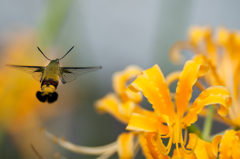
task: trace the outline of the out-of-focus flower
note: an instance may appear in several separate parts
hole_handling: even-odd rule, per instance
[[[113,76],[113,85],[114,93],[110,93],[108,94],[104,97],[96,101],[95,106],[99,113],[106,113],[106,112],[112,115],[118,120],[125,124],[127,124],[129,120],[130,115],[135,108],[135,111],[139,111],[143,110],[141,107],[137,106],[137,102],[138,104],[142,99],[142,95],[139,93],[135,93],[130,90],[127,86],[127,82],[135,77],[141,73],[141,69],[139,67],[135,66],[128,66],[126,69],[120,72],[116,72]]]
[[[1,74],[0,83],[0,124],[3,134],[8,134],[12,139],[18,150],[23,158],[30,157],[35,157],[35,154],[29,155],[33,152],[30,148],[30,143],[39,141],[38,144],[44,143],[44,141],[40,141],[36,138],[37,133],[33,133],[34,131],[34,127],[39,125],[40,121],[37,116],[37,112],[39,109],[37,100],[35,96],[36,92],[39,88],[39,84],[29,75],[25,74],[20,71],[16,71],[5,66],[5,64],[25,64],[30,61],[34,61],[37,60],[26,55],[32,49],[33,45],[36,40],[33,32],[24,32],[24,34],[18,35],[11,37],[11,43],[3,47],[1,58],[1,65],[0,70]],[[51,149],[48,145],[44,151],[49,151],[46,149]]]
[[[135,93],[130,90],[127,85],[127,82],[135,77],[141,73],[141,69],[136,66],[128,66],[124,71],[118,72],[113,75],[113,85],[114,93],[109,93],[104,97],[96,101],[95,105],[97,110],[101,113],[108,113],[115,117],[119,121],[127,125],[129,121],[132,112],[143,114],[147,116],[155,116],[154,112],[146,110],[137,104],[142,100],[142,96],[139,91],[139,93]],[[144,154],[146,158],[152,158],[149,152],[152,151],[148,149],[148,144],[144,135],[144,133],[140,132],[127,132],[121,133],[118,137],[117,141],[110,144],[98,147],[88,147],[76,145],[62,139],[56,137],[44,129],[42,131],[47,137],[51,138],[55,142],[67,149],[78,153],[92,155],[100,155],[98,159],[108,158],[113,154],[117,152],[119,157],[123,159],[130,159],[134,157],[138,151],[139,144],[141,146]],[[170,157],[159,154],[166,159]]]
[[[189,102],[192,96],[192,88],[198,78],[204,75],[208,70],[208,66],[204,62],[201,55],[192,60],[186,62],[183,70],[180,75],[176,90],[175,101],[175,106],[170,97],[170,92],[160,68],[156,65],[149,69],[144,71],[131,83],[129,87],[132,91],[137,92],[142,91],[143,95],[148,99],[149,103],[151,103],[155,113],[155,115],[150,115],[132,112],[128,125],[126,129],[134,131],[146,132],[146,138],[148,143],[148,147],[153,158],[162,158],[158,155],[161,154],[168,155],[173,144],[175,144],[177,151],[180,157],[179,148],[180,143],[182,150],[186,153],[190,153],[195,150],[187,150],[185,147],[187,142],[186,137],[183,138],[182,130],[194,123],[198,119],[197,115],[206,105],[215,104],[220,104],[220,108],[217,112],[221,115],[227,115],[228,109],[231,105],[231,101],[230,92],[224,86],[213,86],[203,90],[199,96],[195,100],[192,105],[188,108]],[[169,140],[167,146],[163,145],[162,138],[168,138]]]
[[[233,104],[229,111],[229,115],[226,117],[221,117],[221,121],[226,123],[232,126],[237,130],[240,126],[240,90],[239,86],[240,82],[239,78],[240,74],[240,32],[236,30],[228,30],[223,27],[219,27],[215,35],[211,27],[192,27],[189,31],[189,36],[188,40],[184,41],[177,42],[171,49],[170,54],[171,59],[175,62],[180,62],[181,57],[180,52],[187,49],[194,53],[205,56],[203,59],[205,63],[209,66],[210,70],[205,77],[205,79],[210,86],[217,85],[221,85],[227,87],[230,91],[233,98]],[[219,116],[215,114],[215,118],[219,121]],[[198,87],[201,89],[204,87]]]
[[[30,60],[29,57],[25,56],[32,44],[34,38],[32,33],[16,37],[10,46],[6,46],[4,50],[3,49],[3,54],[1,60],[2,67],[0,69],[1,73],[0,84],[0,102],[1,100],[0,109],[1,114],[0,117],[0,122],[2,126],[7,127],[11,127],[15,124],[17,128],[25,118],[26,114],[34,108],[34,106],[37,102],[35,99],[35,92],[38,88],[37,82],[30,77],[25,74],[20,74],[22,73],[10,69],[3,65],[10,63],[18,63],[21,61],[23,64]]]
[[[40,149],[45,155],[48,154],[49,156],[52,152],[51,147],[47,142],[47,140],[39,138],[38,128],[42,125],[42,120],[50,118],[58,113],[55,106],[48,108],[47,112],[45,107],[37,100],[36,95],[36,91],[40,89],[40,83],[35,80],[31,76],[31,75],[5,66],[6,64],[10,64],[29,65],[33,64],[37,65],[41,64],[41,60],[35,57],[38,52],[36,46],[37,40],[34,32],[29,29],[22,33],[15,34],[15,35],[10,37],[11,41],[6,42],[1,51],[0,68],[1,75],[0,82],[0,125],[2,133],[1,134],[10,136],[15,145],[19,152],[19,155],[23,158],[34,158],[35,156],[32,151],[30,147],[30,143],[40,145],[44,145]]]

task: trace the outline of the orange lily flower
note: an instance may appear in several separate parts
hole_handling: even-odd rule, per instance
[[[216,157],[213,151],[213,147],[211,143],[203,140],[199,138],[198,138],[196,134],[190,133],[189,136],[189,141],[187,147],[188,149],[192,149],[193,151],[193,153],[188,154],[181,148],[179,148],[179,156],[178,155],[176,148],[173,153],[172,159],[180,159],[178,158],[185,159],[217,159],[217,155]]]
[[[230,158],[235,159],[239,159],[240,157],[239,145],[240,143],[240,131],[230,130],[226,130],[224,134],[225,135],[216,135],[213,140],[212,143],[212,148],[214,155],[220,159],[228,159]]]
[[[134,66],[128,66],[124,71],[116,72],[113,76],[113,85],[114,93],[110,93],[100,99],[96,101],[95,106],[97,110],[101,113],[108,113],[115,117],[119,121],[127,125],[129,121],[132,112],[138,113],[145,114],[149,116],[154,116],[155,114],[154,112],[146,110],[137,104],[142,100],[142,93],[135,93],[130,90],[127,85],[127,82],[135,77],[141,73],[141,68]],[[91,155],[100,155],[97,159],[102,159],[107,158],[117,152],[119,157],[123,159],[131,159],[135,156],[138,151],[139,144],[140,145],[146,158],[152,158],[149,152],[146,139],[143,133],[139,132],[126,132],[122,133],[118,136],[117,141],[107,145],[96,147],[87,147],[73,144],[63,139],[58,138],[53,135],[44,129],[42,129],[41,133],[44,133],[47,137],[52,139],[54,142],[67,149],[73,151],[77,153]],[[161,155],[164,157],[169,158],[168,156]]]
[[[126,129],[134,131],[146,132],[146,138],[149,145],[150,152],[153,158],[162,158],[158,155],[161,154],[168,155],[171,149],[172,144],[175,144],[177,151],[180,157],[179,144],[180,144],[185,153],[190,153],[194,150],[187,150],[185,147],[187,141],[185,136],[183,139],[182,130],[194,123],[198,118],[197,116],[204,106],[212,104],[219,104],[221,109],[217,110],[219,114],[224,116],[228,113],[228,109],[231,105],[231,101],[230,92],[224,86],[213,86],[206,89],[197,97],[187,112],[188,103],[192,96],[192,88],[198,78],[202,76],[207,72],[209,68],[204,62],[201,55],[193,60],[187,61],[179,77],[179,81],[177,85],[175,99],[175,106],[170,96],[170,92],[162,72],[158,65],[155,65],[151,68],[142,72],[130,85],[129,87],[132,91],[137,92],[142,91],[143,95],[148,99],[149,103],[151,103],[155,113],[155,115],[150,115],[138,113],[132,113],[128,125]],[[162,138],[169,138],[167,146],[163,145]]]
[[[171,59],[175,62],[179,62],[180,52],[181,50],[188,49],[197,54],[206,56],[203,59],[205,63],[209,66],[210,70],[205,77],[205,79],[210,86],[217,85],[221,85],[227,87],[230,91],[233,98],[233,105],[229,110],[229,114],[226,119],[226,117],[222,117],[219,119],[219,116],[215,114],[216,121],[217,119],[237,129],[240,127],[240,113],[239,86],[240,82],[239,78],[240,68],[240,32],[235,30],[228,30],[223,27],[219,27],[217,31],[215,37],[211,27],[192,27],[189,32],[189,39],[185,41],[178,42],[171,48],[170,55]],[[199,89],[204,89],[200,85]],[[204,115],[204,111],[202,114]]]
[[[104,97],[98,100],[95,105],[97,110],[101,113],[108,113],[115,117],[118,120],[123,123],[127,125],[129,121],[131,113],[135,112],[143,114],[154,115],[154,113],[150,111],[146,110],[137,104],[142,101],[142,95],[139,91],[139,93],[135,93],[130,90],[127,85],[128,81],[134,78],[141,73],[141,69],[137,66],[131,65],[133,66],[129,66],[124,70],[120,72],[116,72],[113,76],[113,87],[114,93],[110,93],[108,94]],[[142,147],[145,156],[149,156],[148,149],[146,146],[146,142],[144,137],[142,133],[129,132],[127,133],[123,133],[119,135],[118,139],[118,154],[120,158],[132,158],[136,153],[133,148],[129,149],[128,147],[131,145],[136,145],[136,147],[139,143]],[[137,137],[137,141],[135,142],[134,143],[133,136]],[[122,136],[130,136],[128,135],[132,136],[131,138],[127,138]],[[119,139],[120,139],[122,140],[120,142]],[[128,154],[127,152],[128,149]]]
[[[218,159],[216,158],[223,159],[228,159],[230,158],[235,159],[239,159],[240,157],[240,153],[239,149],[240,139],[239,141],[240,135],[240,131],[228,130],[226,130],[224,134],[225,135],[216,135],[213,139],[211,143],[197,138],[196,134],[189,134],[189,141],[187,147],[189,149],[194,149],[193,153],[189,154],[184,153],[184,152],[181,147],[179,150],[180,156],[180,157],[186,159],[203,159],[201,158],[208,159]],[[176,149],[173,154],[172,159],[179,159]]]

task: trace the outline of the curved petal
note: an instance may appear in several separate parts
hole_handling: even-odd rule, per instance
[[[167,75],[166,78],[166,83],[168,87],[174,82],[178,80],[181,73],[181,71],[177,71],[173,72]]]
[[[205,51],[206,48],[208,53],[209,53],[214,64],[216,63],[217,56],[215,46],[212,39],[212,28],[207,26],[205,27],[198,27],[194,26],[189,29],[189,36],[188,41],[180,41],[176,43],[171,47],[170,52],[170,59],[175,63],[179,63],[183,58],[180,54],[181,50],[188,49],[186,50],[190,50],[194,53],[198,54],[202,54],[207,51]],[[205,48],[200,48],[201,44],[204,44]]]
[[[175,64],[180,64],[183,60],[184,62],[184,56],[181,55],[181,51],[184,50],[190,50],[194,53],[199,54],[201,53],[201,50],[195,46],[189,41],[179,41],[177,42],[173,45],[171,47],[169,53],[170,60]]]
[[[139,93],[135,93],[129,90],[127,84],[128,81],[136,77],[141,74],[141,70],[143,70],[139,67],[134,65],[130,65],[125,69],[123,71],[114,73],[112,78],[113,80],[113,88],[114,90],[122,99],[124,101],[130,100],[135,102],[138,103],[142,100],[142,95]]]
[[[240,131],[236,131],[234,144],[233,149],[233,158],[240,158],[240,153],[239,149],[240,143]]]
[[[178,114],[181,116],[183,116],[188,104],[190,99],[192,95],[192,88],[193,86],[196,82],[198,77],[202,76],[208,71],[208,67],[203,63],[196,61],[190,60],[186,62],[183,70],[179,78],[179,82],[178,82],[176,91],[175,100],[177,110],[177,114]]]
[[[147,159],[154,159],[150,153],[149,146],[148,148],[146,137],[142,134],[137,135],[139,136],[139,139],[140,143],[143,153],[146,158]]]
[[[233,75],[227,78],[228,87],[232,93],[233,100],[233,104],[231,108],[230,109],[230,114],[229,112],[230,117],[233,121],[235,120],[239,120],[240,116],[240,106],[239,108],[240,102],[239,94],[240,88],[239,90],[240,80],[240,74],[239,76],[240,70],[240,60],[238,60],[235,67],[233,65],[233,68],[230,73]],[[240,125],[238,122],[237,125]],[[232,61],[231,61],[232,63],[234,62]],[[225,66],[228,67],[230,66]],[[240,59],[239,57],[238,59]]]
[[[166,83],[169,88],[170,86],[173,82],[174,82],[178,80],[181,73],[181,71],[177,71],[173,72],[167,75],[166,79]],[[198,89],[202,91],[206,89],[204,85],[199,81],[196,81],[195,85]],[[173,94],[175,93],[171,93],[171,97]]]
[[[153,67],[147,70],[142,72],[142,74],[137,77],[130,85],[129,87],[131,90],[136,92],[141,91],[148,100],[153,106],[154,110],[157,114],[165,114],[169,116],[173,116],[175,115],[175,111],[174,106],[171,100],[170,93],[165,81],[164,77],[158,65],[154,65]]]
[[[149,152],[154,159],[170,159],[170,157],[166,155],[163,155],[159,149],[156,142],[157,134],[157,133],[152,132],[148,132],[144,135],[146,136],[147,146],[149,150]]]
[[[224,27],[219,27],[217,31],[217,37],[218,43],[225,45],[227,44],[229,37],[229,31]]]
[[[148,117],[140,114],[134,113],[132,113],[132,114],[129,121],[128,126],[125,128],[128,130],[144,131],[149,132],[156,132],[157,130],[157,126],[158,120],[154,118]]]
[[[211,70],[207,72],[209,73],[207,74],[205,79],[206,79],[209,84],[214,85],[225,85],[225,84],[220,77],[220,75],[218,74],[216,66],[213,64],[211,60],[206,58],[205,56],[201,55],[197,56],[194,59],[195,61],[202,62],[208,65],[209,66],[209,70]]]
[[[232,59],[234,62],[239,59],[239,54],[238,54],[240,46],[240,33],[239,31],[231,30],[227,30],[227,29],[223,27],[219,27],[218,31],[218,35],[217,39],[219,44],[223,45],[227,52],[232,58]]]
[[[213,148],[212,144],[209,142],[205,142],[205,145],[206,149],[209,159],[217,159],[217,156],[212,148]]]
[[[232,158],[233,152],[232,153],[232,149],[234,146],[234,140],[236,140],[236,132],[233,130],[227,130],[224,135],[221,141],[219,149],[220,154],[219,157],[220,159],[231,158]]]
[[[163,135],[167,135],[169,132],[169,127],[163,124],[164,123],[169,124],[169,120],[167,116],[161,116],[155,117],[149,116],[145,116],[141,114],[136,113],[132,113],[132,114],[129,121],[128,126],[125,128],[128,130],[142,131],[149,132],[159,132],[159,134]]]
[[[216,135],[212,141],[212,148],[211,148],[215,156],[219,155],[218,154],[218,148],[219,144],[222,139],[222,136],[220,135]]]
[[[197,45],[203,41],[207,39],[210,39],[212,34],[212,28],[207,26],[206,27],[202,27],[192,26],[189,30],[189,39],[192,44],[196,46]]]
[[[67,141],[63,138],[59,138],[52,134],[46,130],[44,129],[46,128],[41,128],[40,131],[42,133],[48,138],[52,140],[55,144],[58,144],[64,148],[73,152],[81,154],[96,155],[101,155],[107,152],[116,152],[117,150],[117,142],[114,142],[103,146],[95,147],[88,147],[74,144],[68,141]]]
[[[213,116],[213,120],[219,122],[219,123],[223,123],[225,125],[230,126],[237,127],[237,123],[240,123],[240,122],[235,123],[227,117],[225,115],[225,117],[220,115],[216,112],[214,112]],[[202,111],[197,115],[204,118],[210,113],[208,113],[209,111],[207,108],[203,108]]]
[[[133,111],[133,113],[136,113],[141,114],[147,116],[151,116],[153,118],[157,118],[158,115],[153,111],[147,110],[145,109],[140,106],[136,105]]]
[[[119,111],[119,104],[121,108],[121,102],[116,96],[115,94],[111,93],[109,93],[104,97],[100,99],[95,102],[95,108],[101,113],[106,113],[106,112],[110,114],[115,117],[115,118],[123,123],[127,124],[129,120],[130,114],[126,113],[124,113],[124,109],[122,108],[121,110],[123,111]],[[134,105],[129,105],[129,107],[131,110],[133,106],[134,108]],[[132,104],[134,103],[130,103],[128,104]]]
[[[236,101],[235,103],[237,104],[235,105],[239,105],[240,103],[239,104],[239,99],[238,99],[240,88],[239,90],[240,80],[240,74],[239,76],[240,68],[240,59],[235,69],[234,68],[234,72],[233,77],[234,77],[233,82],[233,99],[237,100]]]
[[[183,149],[181,148],[179,148],[177,153],[177,149],[174,149],[172,159],[180,159],[178,158],[185,159],[197,159],[197,158],[194,153],[190,153],[190,154],[185,153]]]
[[[233,145],[232,148],[232,158],[235,159],[239,159],[240,157],[239,144],[239,138],[236,138],[236,135],[235,138],[235,139],[232,144]]]
[[[120,134],[117,140],[118,154],[120,159],[132,159],[132,158],[134,154],[134,137],[133,133],[124,133]]]
[[[145,115],[153,117],[157,115],[152,111],[147,110],[137,105],[132,101],[122,102],[120,100],[115,94],[111,93],[109,93],[104,97],[100,99],[95,102],[95,107],[98,111],[100,113],[108,113],[115,117],[116,119],[125,124],[127,124],[129,120],[131,113],[136,112],[134,113],[139,113]]]
[[[206,145],[207,145],[211,144],[205,141],[200,139],[196,134],[190,133],[189,136],[189,142],[187,146],[187,148],[193,150],[193,151],[196,156],[196,158],[201,159],[206,159],[210,158],[211,155],[212,157],[212,151],[209,155],[209,151],[211,151],[211,149],[209,150]]]
[[[213,32],[211,27],[192,27],[189,32],[189,38],[191,43],[196,47],[204,51],[204,53],[202,53],[203,55],[206,51],[207,52],[207,56],[211,59],[211,63],[212,61],[213,65],[215,65],[217,61],[217,56],[218,56],[216,48],[216,45],[213,39],[213,35],[212,37]]]
[[[214,87],[210,87],[202,92],[199,96],[194,102],[192,106],[189,110],[187,114],[183,119],[183,123],[184,123],[188,126],[189,126],[197,120],[197,114],[201,112],[202,108],[207,105],[214,104],[220,104],[220,108],[218,111],[219,114],[223,116],[227,114],[228,112],[228,108],[231,106],[232,102],[230,95],[230,93],[227,88],[226,88],[222,86],[212,86]]]

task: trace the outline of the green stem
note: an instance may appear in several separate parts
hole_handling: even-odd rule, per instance
[[[213,120],[214,108],[213,106],[209,106],[209,107],[208,111],[209,110],[208,114],[205,119],[203,128],[202,137],[205,141],[209,141],[210,140],[210,136],[212,127]]]
[[[210,136],[209,139],[211,142],[216,135],[224,135],[225,134],[226,130],[224,130],[216,134]],[[227,129],[228,130],[228,129]]]
[[[195,124],[191,124],[191,126],[187,127],[188,133],[196,133],[194,134],[198,135],[198,137],[202,139],[202,135],[199,127]]]
[[[65,19],[70,7],[72,0],[49,0],[45,11],[44,14],[43,19],[41,20],[37,31],[40,45],[42,47],[47,47],[53,43],[59,31],[61,26]]]

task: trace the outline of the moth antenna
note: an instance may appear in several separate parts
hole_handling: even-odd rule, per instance
[[[33,151],[39,159],[45,159],[45,158],[41,156],[41,155],[35,148],[32,144],[30,144]]]
[[[40,52],[42,53],[45,58],[51,61],[50,59],[46,57],[44,53],[43,53],[39,47],[37,47]]]
[[[74,45],[63,57],[58,60],[60,60],[64,58],[74,47]]]

